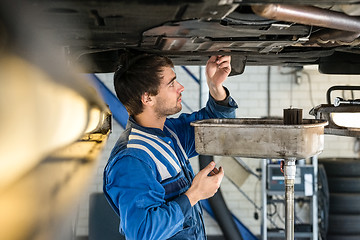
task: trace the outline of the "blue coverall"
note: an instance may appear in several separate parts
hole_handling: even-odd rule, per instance
[[[190,122],[203,119],[216,118],[234,118],[237,105],[235,101],[228,95],[225,106],[218,103],[210,96],[205,108],[191,114],[182,114],[177,118],[168,118],[165,122],[164,130],[139,126],[131,116],[126,127],[113,149],[108,162],[104,170],[104,183],[103,188],[106,198],[120,217],[120,230],[125,236],[127,240],[138,239],[150,240],[171,239],[206,239],[205,231],[200,203],[191,207],[189,200],[183,193],[188,190],[194,177],[194,173],[189,161],[191,157],[196,156],[194,136],[194,128],[190,126]]]

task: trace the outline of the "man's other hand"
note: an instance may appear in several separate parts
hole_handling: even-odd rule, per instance
[[[191,187],[185,193],[193,207],[198,201],[212,197],[217,191],[223,178],[224,174],[223,168],[221,166],[218,170],[215,166],[215,162],[212,161],[203,169],[197,174],[193,180]]]

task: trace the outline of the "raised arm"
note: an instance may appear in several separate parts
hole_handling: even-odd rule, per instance
[[[227,78],[231,71],[231,57],[229,56],[212,56],[208,61],[206,67],[206,72],[207,82],[211,96],[217,101],[221,101],[225,99],[226,97],[226,92],[223,86],[223,83]]]

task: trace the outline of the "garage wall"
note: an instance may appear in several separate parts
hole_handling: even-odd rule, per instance
[[[282,117],[283,109],[291,106],[295,108],[302,108],[304,118],[314,118],[307,113],[312,107],[326,102],[326,90],[333,85],[354,85],[359,84],[360,76],[347,76],[325,75],[319,74],[315,68],[308,68],[294,76],[292,68],[270,67],[270,117]],[[237,117],[266,117],[268,112],[267,91],[267,76],[269,67],[260,67],[247,67],[242,75],[230,77],[225,84],[238,104]],[[110,152],[122,129],[114,120],[113,127],[106,147],[103,153],[93,180],[85,194],[78,208],[76,232],[77,236],[88,236],[88,201],[90,193],[102,191],[102,172]],[[254,220],[255,207],[224,177],[221,189],[228,206],[237,217],[256,235],[260,235],[260,220]],[[185,88],[183,95],[183,112],[188,112],[199,109],[199,85],[180,67],[176,67],[177,79]],[[325,151],[318,157],[357,157],[353,150],[354,144],[354,138],[334,136],[325,136]],[[260,207],[261,199],[260,195],[261,187],[260,183],[254,176],[250,176],[243,185],[241,189]],[[208,235],[221,235],[221,231],[216,222],[206,215],[205,220]],[[253,170],[260,168],[260,159],[243,159]],[[112,90],[112,74],[100,74],[99,76],[108,87]],[[194,75],[199,76],[199,67],[188,67]],[[194,169],[198,169],[198,159],[191,159]],[[340,96],[341,92],[336,92],[331,96]]]

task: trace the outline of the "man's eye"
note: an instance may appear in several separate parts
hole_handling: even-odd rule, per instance
[[[172,87],[174,86],[174,82],[176,81],[172,81],[170,84],[171,88]]]

